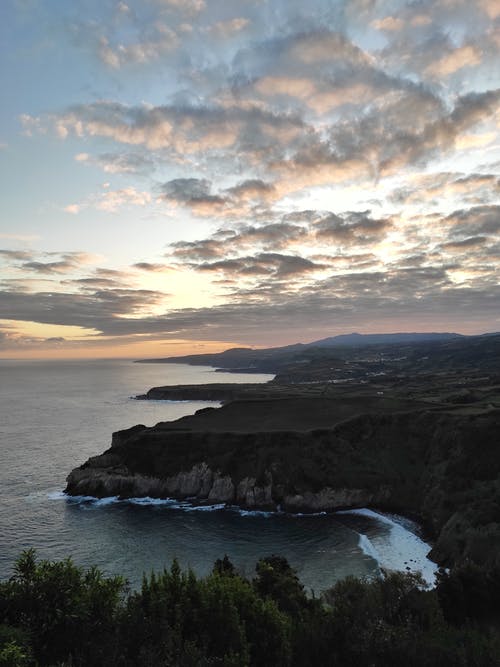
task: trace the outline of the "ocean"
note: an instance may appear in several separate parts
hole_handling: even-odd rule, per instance
[[[122,360],[66,361],[22,361],[0,360],[0,580],[11,576],[13,562],[23,549],[34,547],[41,558],[58,559],[70,556],[79,566],[97,565],[107,574],[123,574],[134,588],[141,583],[142,573],[169,567],[173,558],[202,576],[210,571],[215,560],[227,554],[240,571],[251,578],[257,559],[274,553],[285,556],[297,571],[306,588],[319,593],[347,575],[367,577],[380,575],[381,568],[419,570],[430,583],[436,566],[426,557],[430,547],[421,539],[417,525],[406,519],[365,510],[314,516],[248,512],[232,508],[198,506],[167,500],[69,499],[62,492],[68,472],[91,456],[101,453],[110,446],[112,432],[140,423],[150,426],[160,421],[173,420],[215,403],[199,402],[136,401],[133,397],[159,385],[223,382],[265,382],[273,376],[220,373],[211,368],[172,364],[138,364]]]

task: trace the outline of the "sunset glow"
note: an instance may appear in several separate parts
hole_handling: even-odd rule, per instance
[[[272,346],[354,331],[454,331],[476,333],[500,330],[499,266],[500,250],[500,98],[499,77],[500,13],[495,2],[456,0],[374,3],[363,0],[265,0],[230,3],[219,0],[88,1],[7,0],[2,5],[2,77],[7,94],[0,110],[0,159],[3,187],[0,229],[0,357],[147,357],[218,351],[234,345]]]

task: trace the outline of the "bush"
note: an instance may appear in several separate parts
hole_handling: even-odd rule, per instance
[[[307,595],[295,572],[283,557],[272,556],[259,560],[252,582],[239,575],[227,557],[216,562],[210,575],[198,579],[192,571],[183,572],[176,561],[163,572],[144,577],[141,590],[127,594],[124,580],[119,577],[105,578],[97,569],[82,570],[68,559],[60,562],[38,561],[33,551],[27,551],[17,560],[14,577],[0,584],[0,667],[99,667],[198,667],[214,665],[229,667],[314,667],[318,665],[370,667],[487,667],[500,664],[497,606],[500,588],[500,572],[468,566],[448,574],[442,573],[436,590],[426,590],[421,579],[414,574],[392,573],[372,582],[349,578],[339,582],[319,599]]]

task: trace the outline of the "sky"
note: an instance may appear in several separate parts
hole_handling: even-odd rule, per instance
[[[0,121],[0,358],[151,357],[218,351],[233,346],[275,346],[351,332],[450,331],[473,334],[500,330],[500,61],[500,0],[233,0],[2,0],[0,7],[1,90]]]

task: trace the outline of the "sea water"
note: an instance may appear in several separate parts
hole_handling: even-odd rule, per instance
[[[172,364],[138,364],[121,360],[69,361],[0,361],[0,577],[11,576],[13,562],[23,549],[34,547],[42,558],[58,559],[70,556],[80,566],[98,565],[106,574],[124,574],[134,588],[144,573],[170,566],[173,558],[201,575],[209,573],[215,560],[227,554],[243,574],[252,577],[257,558],[278,553],[288,559],[307,588],[320,592],[348,574],[365,577],[378,576],[383,568],[422,571],[428,582],[433,580],[434,565],[426,558],[429,548],[418,535],[418,527],[398,517],[388,517],[369,511],[333,514],[305,515],[244,511],[219,505],[208,507],[170,500],[67,498],[62,492],[67,474],[78,465],[109,448],[112,432],[140,423],[150,426],[160,421],[173,420],[215,403],[199,402],[136,401],[133,397],[154,386],[222,382],[265,382],[273,376],[217,373],[211,368]]]

